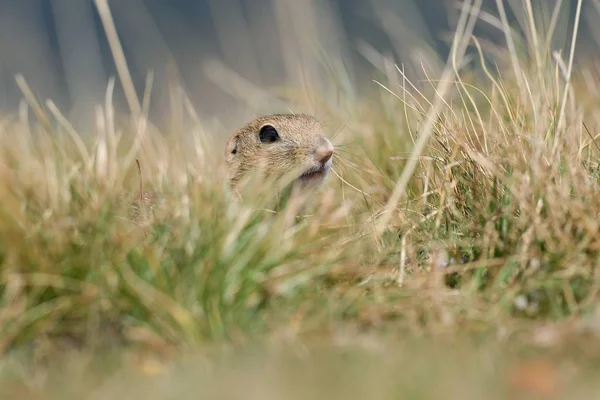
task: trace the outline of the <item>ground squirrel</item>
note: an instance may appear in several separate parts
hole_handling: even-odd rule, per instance
[[[324,133],[323,127],[317,119],[309,115],[303,114],[277,114],[257,118],[239,130],[228,140],[225,155],[228,168],[230,182],[233,188],[251,171],[261,170],[265,177],[278,178],[290,173],[298,176],[293,183],[302,186],[311,184],[320,185],[331,169],[334,147]]]
[[[257,118],[240,129],[226,142],[225,158],[231,188],[235,189],[242,179],[255,170],[261,172],[265,178],[279,178],[291,173],[298,177],[293,181],[293,186],[300,189],[310,186],[319,187],[331,169],[334,147],[329,139],[325,136],[323,126],[315,117],[305,114],[275,114]],[[162,198],[159,192],[144,192],[142,197],[135,198],[133,206],[133,220],[140,220],[142,208],[151,212]]]

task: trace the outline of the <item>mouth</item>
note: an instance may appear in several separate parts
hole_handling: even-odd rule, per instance
[[[308,170],[301,174],[296,180],[298,182],[302,184],[316,183],[320,183],[326,176],[329,171],[330,167],[329,165],[324,165],[326,166],[315,167]]]

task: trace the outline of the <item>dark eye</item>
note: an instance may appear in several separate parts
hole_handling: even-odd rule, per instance
[[[259,138],[260,142],[265,143],[272,143],[278,141],[280,138],[277,131],[273,126],[269,125],[264,125],[260,130],[259,134]]]

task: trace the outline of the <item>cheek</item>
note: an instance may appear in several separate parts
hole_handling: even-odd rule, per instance
[[[286,148],[272,148],[266,153],[264,158],[265,162],[266,172],[270,175],[279,175],[283,174],[288,171],[297,163],[296,159],[297,155],[292,149]]]
[[[269,149],[269,160],[273,160],[275,163],[279,163],[292,160],[298,157],[298,153],[295,147],[288,145],[284,145],[275,147]]]
[[[308,155],[308,150],[304,147],[292,147],[294,148],[290,148],[286,149],[286,157],[291,160],[294,160],[296,164],[301,164],[305,162],[306,162]]]

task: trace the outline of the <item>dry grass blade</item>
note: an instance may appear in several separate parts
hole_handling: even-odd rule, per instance
[[[450,89],[450,78],[455,72],[453,67],[457,65],[456,61],[462,59],[466,50],[467,44],[470,40],[473,26],[469,26],[471,30],[467,30],[468,11],[471,5],[471,1],[464,1],[463,8],[456,33],[453,43],[452,56],[453,62],[447,64],[442,75],[437,91],[438,95],[429,111],[425,122],[418,136],[413,153],[414,158],[410,159],[404,168],[403,172],[394,189],[386,205],[384,213],[376,225],[376,234],[380,236],[387,227],[392,215],[392,210],[396,208],[398,202],[405,193],[406,188],[410,178],[417,164],[417,160],[432,134],[435,117],[440,111],[445,102],[443,98]],[[480,7],[482,1],[476,1],[476,10]]]
[[[120,43],[118,35],[107,0],[95,0],[96,5],[109,42],[117,70],[126,95],[130,110],[135,120],[140,118],[142,110],[127,64],[126,58]]]

